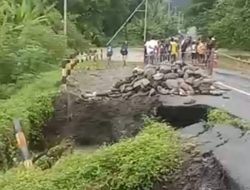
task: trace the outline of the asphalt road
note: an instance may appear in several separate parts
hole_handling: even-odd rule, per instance
[[[250,133],[245,133],[243,136],[241,130],[228,126],[217,126],[206,132],[202,133],[198,137],[199,142],[201,142],[201,148],[206,151],[210,150],[213,151],[216,157],[224,167],[231,178],[232,190],[250,190],[250,152],[248,151],[250,144]],[[242,76],[239,72],[220,69],[215,69],[213,76],[219,86],[229,90],[223,97],[205,96],[195,96],[196,104],[201,104],[223,109],[232,114],[250,122],[250,77]],[[128,60],[134,62],[143,62],[143,49],[137,49],[129,52]],[[180,97],[171,97],[161,97],[164,104],[164,100],[167,105],[182,105],[186,98]],[[199,124],[184,128],[183,133],[196,136],[202,130],[202,126]],[[117,60],[122,59],[119,56],[119,51],[116,50],[114,58]]]
[[[236,116],[244,119],[250,121],[250,110],[249,112],[250,106],[250,77],[242,76],[239,72],[220,69],[215,69],[214,78],[222,88],[226,88],[230,90],[226,93],[224,97],[202,96],[195,96],[196,101],[197,99],[197,104],[206,104],[213,107],[225,109],[227,111]],[[130,62],[143,62],[143,48],[132,48],[134,49],[129,49],[128,60]],[[119,48],[114,48],[114,55],[112,59],[116,61],[121,61],[122,59]]]

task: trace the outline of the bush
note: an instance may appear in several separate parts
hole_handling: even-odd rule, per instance
[[[36,26],[26,27],[22,32],[20,35],[19,40],[20,38],[20,44],[28,44],[40,46],[42,48],[46,49],[46,51],[49,57],[52,57],[54,62],[51,63],[57,64],[59,60],[60,62],[64,56],[66,52],[66,47],[65,38],[64,36],[59,34],[55,34],[51,28],[47,26],[42,25],[38,25]]]
[[[57,89],[56,83],[60,77],[60,73],[58,69],[58,71],[53,71],[43,74],[37,79],[32,84],[28,85],[22,89],[16,94],[9,99],[0,104],[0,165],[0,169],[5,169],[12,165],[15,157],[16,157],[16,144],[13,131],[12,124],[12,118],[16,117],[21,119],[26,136],[30,137],[32,139],[37,139],[38,135],[38,131],[40,131],[38,124],[40,124],[52,114],[52,97],[55,96]],[[36,118],[37,122],[33,122]]]
[[[224,124],[231,125],[235,127],[237,127],[243,130],[249,130],[250,128],[250,123],[230,114],[224,110],[218,109],[211,109],[208,113],[207,117],[208,119],[208,123],[217,124]]]
[[[95,153],[90,155],[80,154],[74,154],[59,161],[52,169],[43,171],[36,169],[27,171],[21,168],[15,169],[8,172],[0,177],[0,185],[3,190],[8,190],[12,189],[19,190],[69,190],[99,189],[108,190],[124,190],[149,189],[153,186],[154,182],[159,179],[162,174],[170,174],[176,171],[176,170],[180,164],[181,154],[181,145],[178,136],[172,128],[163,124],[155,122],[147,122],[145,128],[137,137],[129,139],[123,140],[119,143],[108,147],[104,147]]]

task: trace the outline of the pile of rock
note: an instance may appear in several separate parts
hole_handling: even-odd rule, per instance
[[[188,96],[197,94],[208,95],[222,95],[222,92],[214,86],[215,81],[209,76],[205,73],[206,72],[198,67],[189,65],[179,62],[172,64],[163,64],[159,66],[152,65],[148,65],[143,69],[135,68],[131,76],[127,77],[123,80],[118,81],[114,86],[110,93],[107,94],[111,97],[121,97],[128,98],[134,95],[139,95],[152,96],[157,94],[164,95],[173,95]]]

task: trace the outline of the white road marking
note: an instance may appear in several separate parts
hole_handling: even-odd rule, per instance
[[[216,82],[216,84],[223,86],[227,88],[235,91],[242,94],[246,95],[250,97],[250,93],[247,92],[239,89],[225,84],[221,82]]]

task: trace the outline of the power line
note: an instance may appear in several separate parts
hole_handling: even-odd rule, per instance
[[[113,36],[108,42],[106,45],[109,45],[115,38],[126,25],[135,14],[137,12],[138,12],[140,7],[147,1],[149,0],[143,0],[136,8],[125,21],[121,26],[116,32]]]

